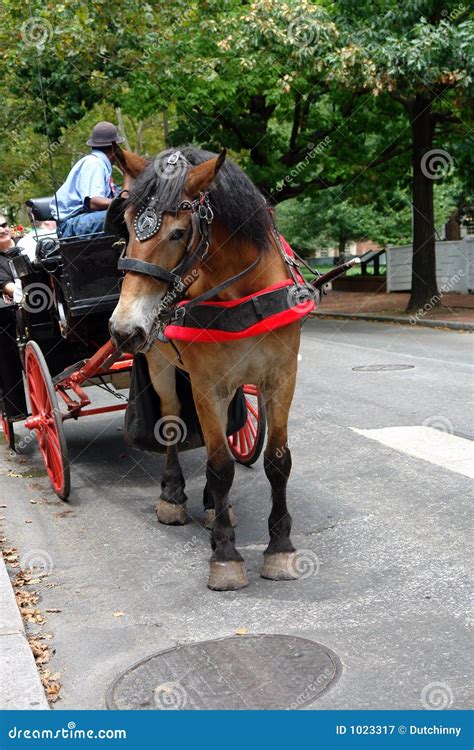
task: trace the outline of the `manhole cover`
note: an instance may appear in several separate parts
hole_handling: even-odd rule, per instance
[[[367,372],[390,371],[403,370],[412,369],[416,366],[413,365],[401,364],[386,364],[382,365],[375,365],[359,366],[351,368],[354,371]]]
[[[254,635],[225,638],[179,646],[152,656],[136,664],[117,678],[109,689],[106,702],[109,709],[129,710],[298,709],[315,701],[339,677],[340,669],[338,658],[324,646],[306,639],[281,635]]]

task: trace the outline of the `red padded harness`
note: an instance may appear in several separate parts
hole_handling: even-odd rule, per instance
[[[236,340],[260,335],[301,320],[315,309],[314,297],[297,304],[288,303],[286,309],[264,317],[249,327],[235,331],[223,330],[217,327],[195,327],[187,323],[185,326],[173,321],[165,327],[164,334],[168,339],[195,342],[202,342],[215,343]],[[259,299],[263,299],[268,294],[288,287],[288,299],[290,295],[290,287],[295,287],[295,282],[289,278],[283,281],[244,297],[228,301],[207,301],[195,306],[194,310],[205,307],[220,308],[224,310],[231,308],[236,308],[252,300],[258,309]],[[284,238],[280,235],[282,246],[288,256],[294,259],[294,253]],[[308,286],[296,267],[295,273],[301,285]],[[177,309],[186,307],[188,301],[184,300],[178,304]]]

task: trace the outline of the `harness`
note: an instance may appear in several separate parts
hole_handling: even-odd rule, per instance
[[[163,213],[177,213],[181,211],[190,211],[193,231],[179,264],[170,271],[157,264],[126,256],[126,246],[118,262],[119,270],[135,272],[165,281],[171,285],[164,297],[157,313],[156,324],[152,332],[149,344],[154,340],[173,344],[173,340],[209,342],[221,342],[254,336],[289,324],[302,319],[314,310],[317,290],[304,279],[298,269],[301,262],[316,276],[320,276],[295,254],[273,225],[274,237],[289,274],[289,278],[277,284],[242,298],[224,302],[208,301],[244,277],[257,267],[261,259],[261,252],[254,261],[241,271],[193,299],[184,299],[189,286],[186,276],[193,266],[199,266],[207,257],[210,244],[210,226],[214,217],[209,201],[209,196],[206,191],[193,201],[183,201],[171,208],[158,212],[156,205],[156,197],[152,196],[139,210],[134,221],[134,228],[138,241],[144,242],[158,233],[162,223]],[[167,160],[165,170],[169,173],[181,159],[191,166],[182,153],[176,150]]]

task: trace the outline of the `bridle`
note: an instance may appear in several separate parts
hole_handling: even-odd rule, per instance
[[[126,257],[126,246],[118,260],[118,269],[142,274],[181,286],[183,276],[195,261],[201,262],[207,257],[210,241],[210,225],[214,217],[209,201],[208,193],[200,193],[200,197],[192,201],[183,201],[173,208],[157,213],[155,208],[156,196],[149,198],[147,204],[140,209],[134,220],[134,227],[137,238],[140,242],[144,242],[158,233],[162,223],[164,213],[176,213],[187,210],[191,212],[193,227],[193,234],[185,249],[181,260],[177,266],[170,270],[166,269],[159,264],[145,261],[131,257]],[[196,230],[199,235],[198,245],[192,251],[192,243]]]
[[[178,307],[178,303],[184,298],[189,287],[185,277],[192,267],[201,265],[208,255],[211,239],[211,225],[214,218],[214,213],[210,204],[208,192],[201,192],[194,201],[182,201],[174,207],[158,212],[155,206],[157,198],[153,196],[139,209],[133,222],[136,235],[139,242],[147,241],[159,232],[162,222],[164,213],[177,213],[181,211],[190,211],[193,230],[192,235],[177,266],[169,270],[156,263],[126,256],[126,245],[118,261],[118,269],[127,272],[133,272],[161,280],[173,285],[164,295],[164,300],[170,300],[167,304],[161,305],[157,313],[156,328],[158,332],[166,325],[184,314],[184,307]],[[256,267],[262,257],[260,252],[256,259],[242,271],[186,303],[187,310],[205,301],[210,299],[248,274]],[[165,170],[169,173],[182,157],[188,167],[192,167],[180,151],[175,151],[167,160]],[[194,239],[198,235],[197,245]]]

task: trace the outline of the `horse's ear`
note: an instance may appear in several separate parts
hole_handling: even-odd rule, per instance
[[[135,179],[150,163],[148,160],[139,155],[123,149],[116,145],[115,144],[114,153],[116,158],[117,164],[123,173]]]
[[[184,186],[185,191],[188,196],[193,197],[199,193],[207,190],[223,165],[226,157],[226,149],[223,149],[219,155],[190,169],[187,174]]]

